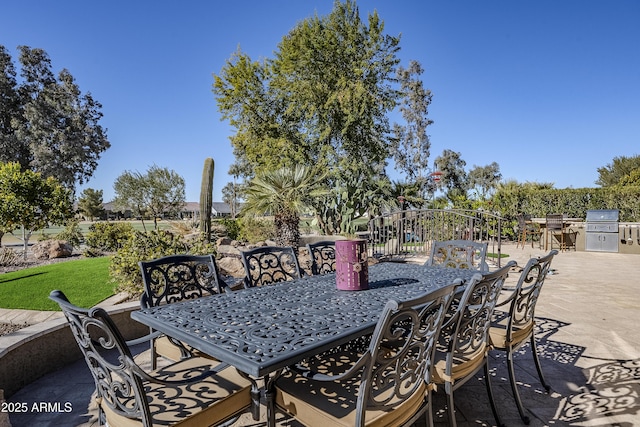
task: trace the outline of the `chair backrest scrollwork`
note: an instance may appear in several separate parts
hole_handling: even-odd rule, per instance
[[[336,271],[335,241],[321,241],[319,242],[307,244],[307,248],[311,262],[311,271],[313,275],[325,274]]]
[[[454,366],[479,357],[482,352],[486,352],[489,344],[489,330],[494,310],[497,304],[500,293],[510,270],[516,265],[515,261],[510,261],[506,266],[492,272],[474,275],[468,284],[459,300],[454,302],[455,312],[451,314],[449,327],[443,331],[447,336],[447,374],[451,374]]]
[[[288,247],[265,246],[256,248],[246,251],[241,251],[241,256],[246,275],[244,282],[245,287],[251,287],[267,285],[273,283],[294,280],[301,277],[301,273],[298,261],[294,248]]]
[[[71,304],[62,291],[52,291],[49,298],[58,303],[67,319],[75,339],[82,353],[94,379],[97,393],[102,405],[106,405],[115,413],[122,416],[141,420],[143,425],[147,426],[152,424],[151,413],[144,390],[143,379],[133,371],[137,368],[130,351],[124,339],[111,318],[104,309],[97,307],[89,309],[83,309]],[[101,419],[105,416],[101,412]]]
[[[531,328],[534,321],[535,309],[543,285],[550,268],[551,263],[554,257],[559,251],[553,250],[548,254],[539,258],[533,258],[528,261],[522,271],[512,296],[509,308],[509,316],[506,333],[508,342],[511,342],[514,332]]]
[[[219,276],[213,255],[171,255],[148,261],[139,261],[144,287],[144,292],[141,298],[141,304],[142,308],[157,306],[166,303],[172,303],[184,300],[197,298],[207,295],[220,293],[228,289],[227,284]]]
[[[455,289],[462,283],[459,278],[454,283],[410,301],[399,302],[389,301],[383,310],[370,342],[367,361],[364,366],[362,381],[357,403],[358,407],[356,425],[364,425],[364,418],[367,410],[391,410],[401,401],[407,400],[419,392],[429,397],[428,388],[430,381],[430,374],[435,355],[435,349],[441,327],[451,302]]]
[[[426,263],[428,265],[439,265],[450,268],[461,268],[475,270],[482,272],[488,271],[488,266],[486,262],[488,243],[484,242],[478,242],[467,240],[450,240],[446,241],[434,241],[432,247],[431,254]]]

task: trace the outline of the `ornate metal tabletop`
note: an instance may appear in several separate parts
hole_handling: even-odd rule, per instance
[[[235,367],[242,372],[257,378],[271,373],[372,331],[385,304],[390,299],[407,300],[451,283],[458,278],[467,281],[474,275],[474,271],[393,263],[380,263],[369,268],[369,289],[360,291],[343,291],[336,288],[335,275],[307,276],[297,280],[205,297],[133,312],[132,318],[181,341]]]

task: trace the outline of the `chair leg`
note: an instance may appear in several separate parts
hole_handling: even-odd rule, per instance
[[[449,425],[453,427],[457,427],[456,417],[455,412],[455,408],[453,395],[453,391],[452,389],[448,394],[448,398],[449,420]]]
[[[525,415],[524,409],[519,393],[517,386],[515,375],[514,363],[513,358],[513,349],[507,349],[507,361],[509,376],[510,381],[513,394],[516,405],[521,418],[524,424],[529,425],[530,421],[529,417]]]
[[[433,412],[432,398],[432,394],[429,390],[428,394],[427,409],[425,413],[426,421],[426,426],[429,427],[434,427]]]
[[[535,341],[535,337],[532,333],[530,340],[530,346],[533,353],[533,357],[535,364],[541,383],[547,392],[550,392],[550,387],[546,381],[543,374],[538,354],[537,346]]]
[[[155,339],[151,339],[150,342],[150,352],[151,362],[150,360],[151,366],[151,370],[155,370],[157,367],[157,357],[155,349]],[[150,329],[151,332],[153,332],[153,329]]]
[[[545,245],[544,250],[546,251],[548,250],[549,238],[549,232],[550,231],[546,230],[545,235]]]
[[[488,361],[488,357],[485,358],[484,368],[485,384],[486,384],[487,392],[490,403],[491,408],[498,427],[505,427],[501,420],[498,414],[493,394],[490,378],[489,365]]]

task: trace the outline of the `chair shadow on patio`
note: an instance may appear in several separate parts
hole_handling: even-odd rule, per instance
[[[640,415],[640,359],[628,360],[602,359],[585,355],[585,348],[552,339],[554,334],[570,324],[547,318],[536,317],[536,337],[543,370],[552,390],[547,394],[539,381],[528,344],[519,350],[515,358],[516,372],[520,394],[527,407],[531,420],[530,426],[571,426],[586,425],[602,427],[632,427]],[[72,382],[68,379],[73,365],[39,380],[6,400],[15,402],[28,401],[55,400],[65,401],[71,396],[74,408],[73,413],[44,413],[10,414],[12,426],[37,425],[85,426],[95,425],[95,407],[90,406],[90,397],[94,388],[93,381],[84,361],[79,359],[75,366],[81,366]],[[472,380],[459,389],[456,400],[459,426],[493,425],[494,420],[486,398],[484,379],[480,375],[477,380]],[[491,352],[491,372],[495,397],[503,422],[509,426],[523,426],[512,397],[508,376],[505,355],[498,352]],[[443,392],[433,393],[435,426],[448,426],[445,404],[446,400]],[[256,422],[246,417],[233,426],[264,426],[264,422]],[[279,416],[278,425],[295,427],[300,425],[294,420]],[[149,361],[148,354],[141,354],[141,360]],[[139,351],[149,350],[146,346],[140,345]],[[417,423],[415,427],[424,427],[425,423]]]
[[[536,333],[537,345],[543,371],[552,391],[547,393],[540,382],[532,358],[530,346],[526,345],[516,352],[515,361],[519,391],[531,419],[530,426],[564,425],[584,425],[630,427],[640,414],[640,359],[632,360],[603,359],[584,355],[586,348],[551,339],[554,333],[570,324],[551,319],[536,317]],[[485,425],[491,426],[495,424],[489,405],[483,393],[485,388],[482,376],[478,376],[476,382],[470,382],[459,390],[459,398],[456,402],[460,426]],[[509,382],[505,353],[494,351],[490,353],[491,360],[491,378],[498,410],[504,424],[508,426],[524,426],[513,400]],[[434,396],[434,419],[436,427],[448,425],[445,406],[446,398],[443,392],[436,392]]]

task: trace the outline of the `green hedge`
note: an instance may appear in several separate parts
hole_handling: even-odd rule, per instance
[[[562,213],[569,217],[585,218],[587,210],[602,209],[619,209],[621,222],[640,222],[640,187],[636,186],[596,188],[566,189],[534,189],[523,186],[514,188],[512,187],[498,190],[492,199],[491,209],[503,216],[503,234],[510,237],[515,237],[516,217],[518,213],[526,213],[534,217],[544,217],[549,213]]]

